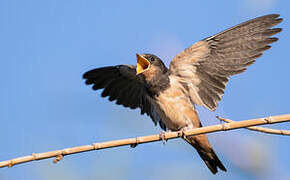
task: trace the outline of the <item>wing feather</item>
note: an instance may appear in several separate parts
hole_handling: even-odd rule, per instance
[[[189,94],[194,104],[201,105],[213,111],[217,108],[217,105],[224,93],[225,88],[230,76],[244,72],[248,66],[254,63],[256,59],[262,55],[264,51],[269,49],[271,43],[275,42],[279,39],[272,36],[282,31],[282,28],[271,28],[279,23],[283,20],[276,14],[272,14],[270,15],[262,16],[235,26],[210,37],[204,39],[194,44],[173,58],[172,62],[170,64],[171,75],[177,76],[180,82],[188,87]]]
[[[120,65],[118,66],[112,66],[94,69],[85,73],[83,77],[86,81],[86,85],[93,85],[92,88],[94,90],[104,89],[101,95],[103,97],[109,96],[109,100],[112,101],[116,100],[116,104],[123,105],[124,107],[128,107],[132,109],[141,108],[141,114],[145,113],[150,116],[156,126],[157,122],[162,129],[166,130],[166,126],[162,121],[155,109],[155,104],[152,98],[148,95],[146,87],[144,77],[136,75],[136,67],[128,65]]]

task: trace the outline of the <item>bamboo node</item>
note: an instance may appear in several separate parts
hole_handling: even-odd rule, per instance
[[[268,124],[272,124],[273,123],[273,119],[270,115],[270,117],[264,118],[264,121],[268,123]]]
[[[135,144],[139,144],[140,142],[139,138],[137,136],[135,139]]]
[[[137,146],[140,142],[139,138],[137,136],[135,139],[135,143],[130,144],[130,147],[133,148],[137,147]]]
[[[13,167],[14,164],[13,160],[14,162],[13,158],[12,161],[11,159],[8,165],[8,169],[9,168]]]
[[[62,156],[63,154],[63,156],[67,154],[69,154],[70,150],[67,148],[65,149],[63,149],[61,153]]]
[[[33,158],[33,160],[37,160],[38,158],[37,154],[36,153],[32,153],[31,155]]]
[[[223,123],[222,125],[221,123],[222,129],[222,131],[226,131],[230,128],[229,127],[227,124],[229,123]]]
[[[99,143],[93,143],[92,145],[95,151],[96,150],[101,148],[99,147],[101,147]]]

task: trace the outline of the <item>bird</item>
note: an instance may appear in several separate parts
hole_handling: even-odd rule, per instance
[[[146,114],[151,118],[155,125],[159,124],[162,130],[179,131],[202,127],[202,125],[196,110],[196,105],[205,107],[211,111],[215,111],[224,94],[226,85],[231,76],[244,72],[248,66],[254,63],[256,59],[262,55],[264,51],[270,49],[272,43],[279,39],[272,36],[282,31],[282,28],[273,28],[282,21],[279,14],[270,14],[264,16],[258,17],[245,22],[225,30],[212,36],[208,37],[197,42],[187,48],[173,58],[168,69],[158,56],[148,53],[140,54],[136,54],[137,60],[137,65],[121,65],[102,67],[91,70],[83,74],[86,85],[92,85],[92,90],[98,90],[103,89],[101,97],[109,97],[108,101],[116,101],[116,104],[133,109],[140,108],[142,115]],[[201,158],[212,173],[216,174],[218,170],[227,171],[225,167],[218,157],[210,144],[208,138],[204,133],[200,135],[184,137],[182,138],[194,148],[195,148]]]

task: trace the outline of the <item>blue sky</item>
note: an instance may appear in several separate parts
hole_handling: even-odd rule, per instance
[[[199,40],[254,17],[272,13],[279,13],[285,19],[280,26],[284,30],[277,36],[280,40],[243,74],[233,77],[227,86],[226,92],[216,112],[210,112],[202,108],[198,108],[203,125],[208,125],[221,123],[214,118],[217,115],[237,120],[241,120],[289,113],[289,92],[290,64],[288,55],[290,36],[290,3],[286,1],[271,0],[211,1],[72,1],[1,0],[0,5],[0,65],[1,69],[0,108],[1,125],[0,130],[1,143],[0,160],[5,160],[37,152],[41,152],[104,141],[160,133],[160,128],[154,126],[148,116],[139,116],[140,110],[129,110],[110,102],[100,97],[100,92],[95,92],[85,85],[82,77],[83,73],[93,68],[110,65],[127,64],[136,64],[135,54],[149,52],[158,55],[168,64],[177,53]],[[141,145],[134,149],[123,147],[67,156],[59,164],[52,164],[51,159],[19,165],[12,168],[0,169],[0,179],[21,179],[25,180],[46,179],[157,179],[272,179],[279,176],[281,180],[290,178],[289,160],[289,137],[262,134],[243,130],[210,134],[209,138],[215,150],[228,169],[227,173],[220,173],[214,177],[191,147],[180,140],[169,141],[163,146],[161,142]],[[287,129],[289,122],[272,127]]]

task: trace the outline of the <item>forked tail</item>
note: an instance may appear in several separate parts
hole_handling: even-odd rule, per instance
[[[185,140],[195,148],[200,156],[203,160],[212,173],[215,174],[218,172],[218,168],[224,171],[226,171],[226,169],[222,163],[219,159],[209,143],[209,142],[206,136],[204,135],[199,135],[195,136],[190,136],[185,138]]]

